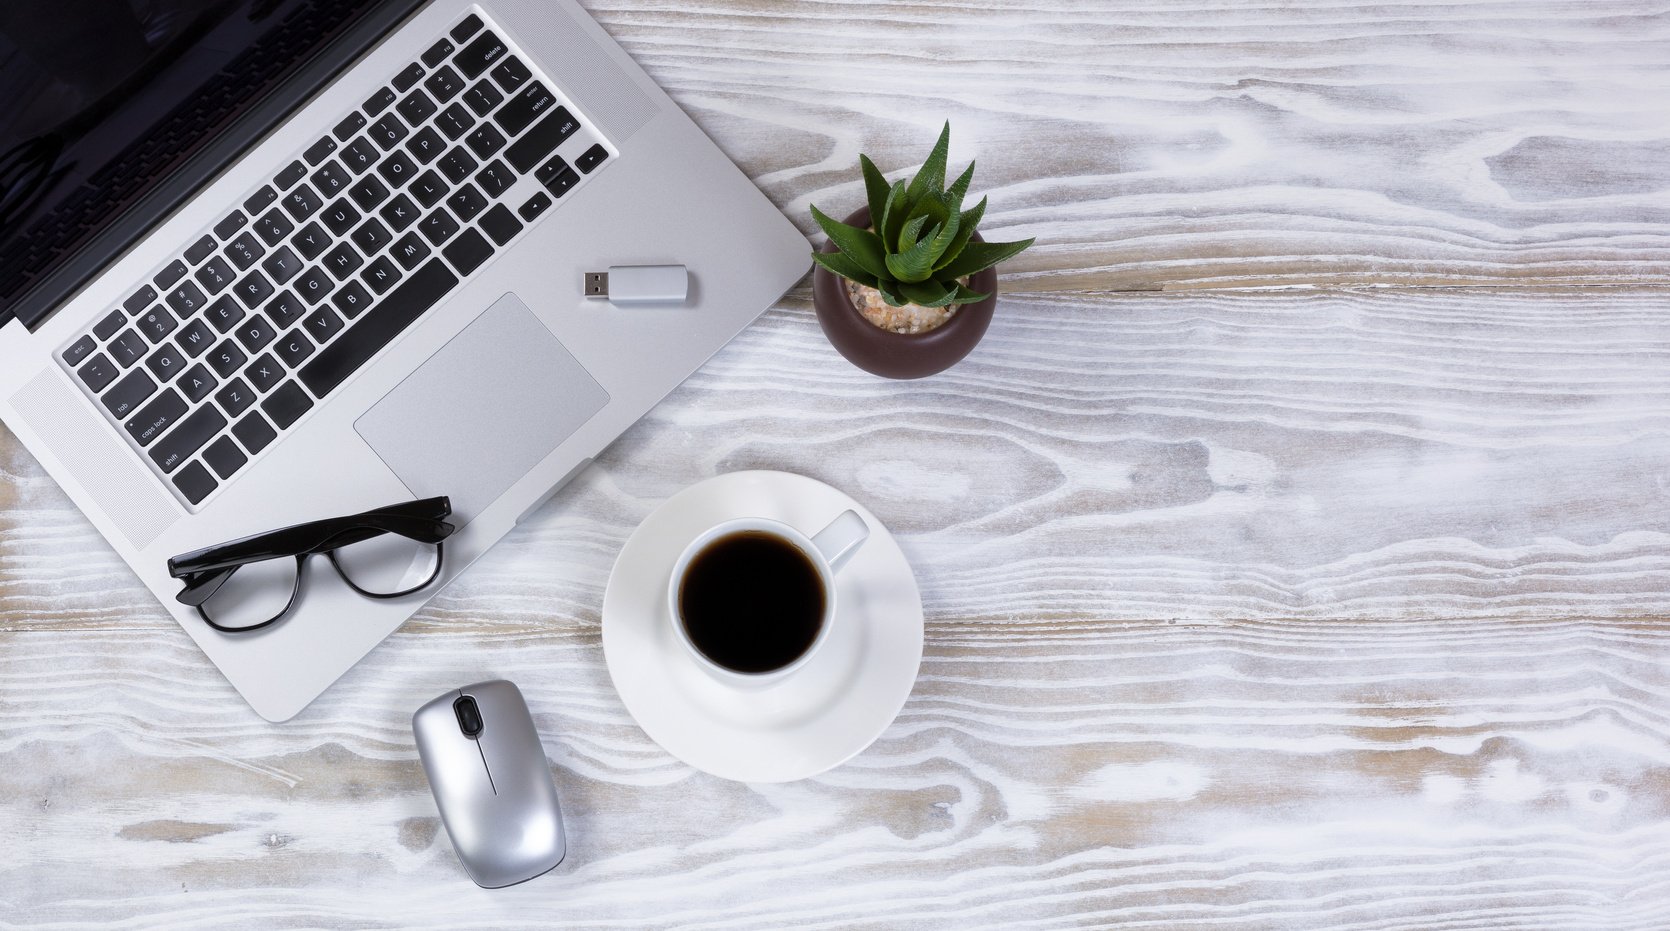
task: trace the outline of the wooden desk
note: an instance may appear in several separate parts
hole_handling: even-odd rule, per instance
[[[840,214],[859,203],[858,151],[892,172],[919,162],[943,118],[954,121],[954,165],[977,153],[993,236],[1041,239],[1010,268],[992,333],[965,365],[921,384],[880,381],[851,368],[823,342],[802,289],[750,329],[523,528],[292,723],[272,727],[250,712],[12,438],[0,441],[0,923],[132,921],[172,926],[679,925],[704,928],[987,927],[1662,927],[1670,922],[1670,622],[1670,19],[1649,2],[1195,6],[1077,2],[845,5],[734,0],[696,5],[607,0],[595,14],[803,229],[809,201]],[[780,787],[727,784],[678,764],[638,731],[608,684],[597,612],[612,558],[637,522],[680,487],[722,471],[763,467],[798,471],[849,489],[899,533],[924,590],[929,636],[918,685],[897,721],[865,754],[822,777]],[[516,679],[531,698],[567,809],[572,855],[554,876],[494,894],[468,884],[439,825],[410,741],[408,714],[442,688],[492,674]]]

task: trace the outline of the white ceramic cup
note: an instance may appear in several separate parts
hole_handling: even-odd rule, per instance
[[[703,669],[723,683],[743,687],[758,687],[780,681],[806,665],[827,641],[836,617],[836,589],[835,576],[869,536],[869,527],[856,512],[848,509],[811,537],[784,523],[766,518],[740,518],[718,524],[699,535],[685,548],[672,569],[667,589],[667,612],[676,638]],[[691,639],[682,620],[678,595],[691,561],[710,544],[725,536],[740,532],[764,533],[794,547],[803,554],[815,569],[825,593],[824,608],[817,634],[810,646],[795,660],[780,668],[764,672],[741,672],[721,665],[706,656]]]

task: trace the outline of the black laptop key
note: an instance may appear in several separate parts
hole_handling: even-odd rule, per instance
[[[435,124],[449,140],[456,140],[469,131],[476,122],[475,118],[466,107],[461,104],[454,103],[445,109],[435,120]]]
[[[188,273],[188,268],[182,260],[174,260],[157,274],[153,280],[157,288],[165,290],[170,288]],[[154,291],[151,298],[154,299]]]
[[[351,188],[350,194],[360,210],[368,212],[374,209],[390,196],[388,187],[375,175],[367,175]]]
[[[279,242],[294,229],[294,225],[280,210],[274,209],[262,216],[255,224],[255,230],[269,246],[275,245]]]
[[[289,246],[281,246],[262,262],[261,266],[276,284],[283,284],[300,272],[303,262]]]
[[[494,253],[494,246],[475,228],[467,228],[455,240],[442,249],[442,253],[457,269],[460,275],[468,275],[483,264]]]
[[[295,382],[288,382],[261,403],[262,409],[280,429],[287,429],[313,406],[313,402]]]
[[[253,233],[245,232],[228,244],[225,250],[225,254],[239,270],[246,270],[258,260],[267,250]]]
[[[488,206],[489,201],[474,184],[466,183],[447,198],[448,205],[460,220],[468,222]]]
[[[454,184],[462,183],[473,172],[479,167],[479,163],[470,153],[460,146],[452,149],[437,163],[437,167],[448,180]]]
[[[514,136],[520,133],[556,105],[556,98],[541,82],[534,82],[517,94],[495,114],[494,119],[506,133]]]
[[[121,329],[126,319],[120,310],[113,310],[94,326],[93,335],[100,341],[107,340]]]
[[[506,54],[507,50],[503,40],[489,30],[472,41],[454,58],[454,62],[465,75],[473,79]]]
[[[335,126],[333,133],[339,142],[346,142],[367,124],[367,118],[358,112],[352,112]]]
[[[216,300],[206,311],[204,315],[210,324],[220,333],[224,334],[228,332],[244,318],[246,314],[244,308],[229,295]]]
[[[244,369],[244,377],[248,379],[257,392],[266,392],[281,382],[285,375],[285,371],[270,354],[263,354]],[[279,342],[281,346],[297,336],[299,331],[292,332]],[[305,335],[301,337],[305,343]]]
[[[215,398],[229,417],[236,417],[249,407],[255,399],[255,393],[242,378],[233,378],[226,386],[216,393]]]
[[[129,368],[143,359],[149,347],[135,331],[128,329],[113,339],[107,348],[113,359],[124,369]]]
[[[537,124],[506,150],[506,158],[517,171],[525,173],[538,164],[563,141],[579,129],[579,125],[565,107],[559,107]]]
[[[494,160],[476,174],[475,181],[489,197],[497,198],[514,184],[516,177],[502,161]]]
[[[480,227],[497,245],[502,246],[509,242],[524,226],[504,204],[496,204],[480,219]]]
[[[309,223],[290,241],[303,260],[312,260],[322,253],[331,244],[332,240],[317,223]]]
[[[322,307],[307,318],[304,328],[317,344],[324,345],[344,328],[342,318],[328,307]],[[352,289],[358,289],[363,294],[363,289],[356,282],[338,293],[338,297]]]
[[[336,340],[300,371],[299,378],[314,395],[322,397],[339,385],[446,295],[460,280],[439,259],[431,259],[385,296]]]
[[[366,255],[374,255],[391,242],[393,238],[386,226],[379,220],[375,218],[370,218],[356,229],[351,237],[354,244]]]
[[[378,294],[383,294],[397,283],[403,275],[394,263],[387,256],[375,258],[360,274],[360,278]]]
[[[380,151],[369,139],[361,137],[345,146],[341,156],[341,161],[357,175],[361,174],[375,166],[380,157]]]
[[[185,370],[187,364],[185,358],[175,346],[169,344],[158,348],[146,361],[146,366],[159,381],[169,381]]]
[[[258,270],[253,270],[237,283],[235,292],[246,307],[252,309],[272,296],[275,290],[273,284]]]
[[[434,205],[443,199],[449,188],[446,182],[435,171],[431,170],[426,172],[414,181],[409,191],[421,206],[426,208]]]
[[[479,117],[485,117],[504,100],[504,95],[497,86],[484,78],[472,86],[466,92],[463,99],[464,103]]]
[[[430,248],[416,232],[406,234],[396,243],[391,252],[402,267],[409,271],[419,265],[431,252]]]
[[[372,302],[371,294],[357,281],[348,281],[331,296],[331,303],[350,319],[358,317]],[[309,332],[313,333],[318,342],[323,343],[333,331],[327,332],[309,327]],[[328,308],[320,307],[320,313],[329,315]],[[316,314],[308,320],[313,323],[320,314]]]
[[[374,117],[380,114],[395,102],[397,98],[394,89],[383,87],[363,104],[363,108],[367,114]]]
[[[608,158],[608,151],[600,144],[594,144],[577,158],[575,163],[582,173],[589,173]]]
[[[289,291],[282,291],[264,307],[264,313],[277,329],[286,329],[298,320],[305,312],[305,307],[299,298]]]
[[[328,136],[319,139],[304,152],[304,157],[310,166],[317,167],[336,150],[338,145],[335,139]]]
[[[188,317],[201,308],[207,301],[207,297],[195,283],[190,281],[185,281],[167,295],[165,302],[182,317]]]
[[[413,91],[401,100],[396,109],[406,121],[415,127],[420,125],[436,112],[438,106],[422,89]]]
[[[352,174],[337,161],[333,160],[320,167],[311,177],[311,181],[322,196],[329,198],[345,193],[352,180]]]
[[[453,43],[443,38],[430,47],[420,58],[426,67],[433,68],[445,61],[456,50]]]
[[[335,287],[334,281],[320,266],[313,266],[298,277],[294,285],[295,291],[311,306],[324,299]]]
[[[277,337],[277,330],[260,313],[252,315],[238,326],[236,336],[245,349],[252,354],[260,351]]]
[[[321,218],[327,228],[338,237],[345,235],[362,216],[352,203],[346,198],[342,198],[330,205],[322,214]]]
[[[154,344],[162,341],[167,335],[175,330],[178,324],[178,319],[165,308],[157,306],[139,317],[135,322],[136,327]]]
[[[424,70],[420,64],[414,62],[408,66],[394,78],[393,83],[396,90],[402,92],[408,90],[419,82],[423,78]]]
[[[472,13],[452,29],[449,34],[453,42],[462,42],[479,31],[483,25],[482,21],[478,15]]]
[[[532,196],[518,208],[518,213],[524,221],[530,222],[541,214],[552,205],[553,201],[549,195],[542,192]]]
[[[424,81],[424,86],[436,100],[443,103],[455,96],[464,88],[464,81],[454,69],[449,66],[443,66]]]
[[[124,418],[131,414],[139,404],[157,391],[157,384],[145,370],[137,369],[120,380],[101,400],[112,415],[118,418]]]
[[[175,343],[191,358],[196,358],[208,350],[216,337],[203,320],[194,318],[188,322],[174,338]]]
[[[301,161],[297,159],[275,176],[274,182],[280,190],[287,190],[303,179],[307,173],[307,166]]]
[[[170,473],[174,471],[228,425],[225,418],[214,406],[203,406],[184,418],[150,450],[150,456],[163,471]]]
[[[73,367],[90,357],[97,348],[97,341],[90,335],[83,335],[63,352],[62,357],[67,364]],[[119,330],[123,321],[118,317],[117,328]]]
[[[379,119],[372,127],[368,135],[385,151],[391,150],[409,135],[410,131],[402,120],[396,114],[388,114]]]
[[[276,190],[270,185],[265,185],[244,201],[243,209],[251,215],[258,214],[276,201],[278,196]]]
[[[183,418],[189,409],[188,405],[174,389],[165,389],[163,393],[145,406],[124,423],[124,428],[140,446],[148,446],[163,435],[165,431]]]
[[[503,134],[494,126],[490,123],[483,123],[474,130],[466,139],[466,143],[476,156],[483,159],[489,158],[503,148],[507,140]]]
[[[342,243],[337,246],[327,253],[323,260],[323,264],[333,275],[339,281],[347,278],[363,264],[363,258],[346,243]]]
[[[235,211],[217,223],[213,229],[215,236],[222,241],[227,240],[232,236],[248,222],[247,217],[242,211]]]
[[[215,252],[217,244],[213,237],[205,235],[198,240],[185,250],[184,255],[187,261],[193,265],[199,264]]]
[[[316,348],[300,327],[288,332],[275,346],[275,353],[286,365],[293,369],[297,367],[313,355]]]
[[[255,412],[241,420],[232,428],[232,433],[252,455],[261,452],[276,436],[276,432],[260,413]]]
[[[92,356],[78,371],[78,376],[91,392],[99,393],[113,381],[118,373],[118,369],[105,354],[100,353]]]
[[[379,216],[396,232],[401,232],[418,219],[419,214],[418,209],[411,199],[404,194],[399,194],[379,211]]]
[[[232,340],[228,339],[218,345],[209,355],[208,361],[212,369],[222,378],[231,377],[248,358]]]
[[[209,295],[217,294],[231,284],[233,280],[233,270],[223,258],[216,256],[203,265],[195,274],[196,279]]]
[[[198,363],[187,370],[176,382],[176,386],[189,402],[195,404],[204,400],[213,390],[217,382],[213,374],[203,364]]]
[[[561,197],[580,180],[580,176],[563,162],[559,156],[539,169],[538,178],[553,197]]]
[[[518,57],[510,56],[491,70],[491,78],[508,93],[519,87],[531,77],[531,72]]]
[[[406,144],[405,149],[422,164],[427,164],[444,152],[447,144],[433,128],[425,127],[413,136]]]
[[[306,184],[301,184],[284,197],[284,206],[291,216],[298,222],[306,219],[318,211],[323,206],[321,197]]]
[[[134,315],[147,308],[158,299],[158,293],[156,289],[148,285],[143,287],[125,300],[122,308],[130,315]],[[182,264],[181,274],[183,277],[184,269]]]
[[[440,245],[458,232],[459,226],[452,216],[443,209],[436,209],[424,218],[419,225],[419,229],[432,245]]]
[[[247,457],[230,436],[221,436],[204,451],[203,460],[222,480],[229,478],[248,461]]]
[[[396,151],[378,165],[378,174],[390,185],[397,188],[403,185],[418,173],[416,165],[404,151]]]
[[[218,487],[218,483],[201,463],[193,462],[173,477],[172,481],[191,505],[199,504]]]

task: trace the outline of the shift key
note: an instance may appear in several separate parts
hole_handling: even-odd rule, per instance
[[[183,420],[150,451],[150,456],[164,472],[171,473],[227,426],[227,421],[214,406],[205,406]]]
[[[507,149],[505,157],[519,173],[525,173],[537,165],[564,140],[578,130],[579,124],[566,108],[559,106]]]

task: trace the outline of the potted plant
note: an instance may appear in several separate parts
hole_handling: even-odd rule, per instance
[[[914,178],[889,184],[868,156],[860,156],[868,203],[839,223],[812,205],[810,212],[829,240],[814,256],[814,306],[825,335],[843,356],[867,371],[890,378],[918,378],[941,372],[966,356],[981,339],[989,325],[996,302],[996,264],[1022,252],[1035,240],[988,244],[976,232],[988,199],[965,211],[961,206],[972,179],[973,163],[947,188],[945,182],[950,129],[948,121],[931,153]]]

